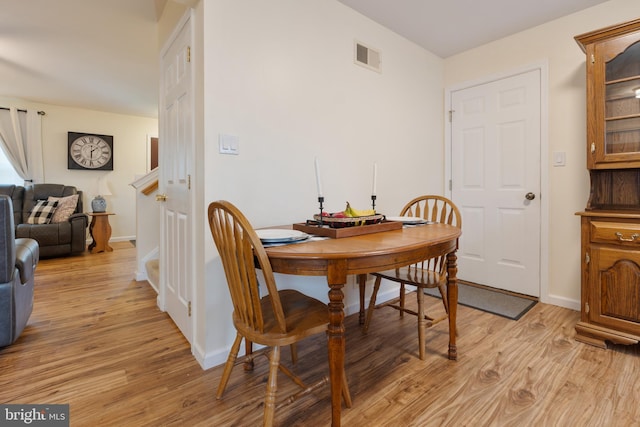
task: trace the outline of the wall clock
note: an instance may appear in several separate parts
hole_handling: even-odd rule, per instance
[[[113,170],[113,136],[95,134],[72,132],[68,132],[68,169],[103,170]]]

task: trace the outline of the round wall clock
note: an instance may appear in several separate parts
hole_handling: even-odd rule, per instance
[[[73,132],[68,132],[68,169],[108,170],[113,170],[113,136]]]

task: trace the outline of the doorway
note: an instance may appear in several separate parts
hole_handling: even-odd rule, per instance
[[[542,291],[542,278],[547,267],[542,254],[546,252],[546,238],[547,222],[545,197],[546,169],[546,66],[540,65],[464,85],[447,91],[447,109],[450,113],[447,122],[447,177],[449,181],[449,196],[461,210],[463,221],[463,232],[458,253],[458,277],[462,280],[540,298]]]

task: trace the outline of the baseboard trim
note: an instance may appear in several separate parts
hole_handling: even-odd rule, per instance
[[[580,311],[580,305],[581,305],[580,301],[560,296],[554,295],[548,295],[545,297],[541,297],[540,302],[547,304],[555,305],[561,307],[574,310],[576,311]]]

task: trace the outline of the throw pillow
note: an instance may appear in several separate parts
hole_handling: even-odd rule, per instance
[[[59,223],[68,221],[70,216],[75,212],[77,206],[79,194],[69,196],[60,198],[51,196],[48,199],[49,202],[58,202],[58,205],[51,219],[51,223]]]
[[[50,223],[52,217],[59,202],[51,202],[43,200],[40,200],[32,210],[27,221],[28,224],[46,224]]]

